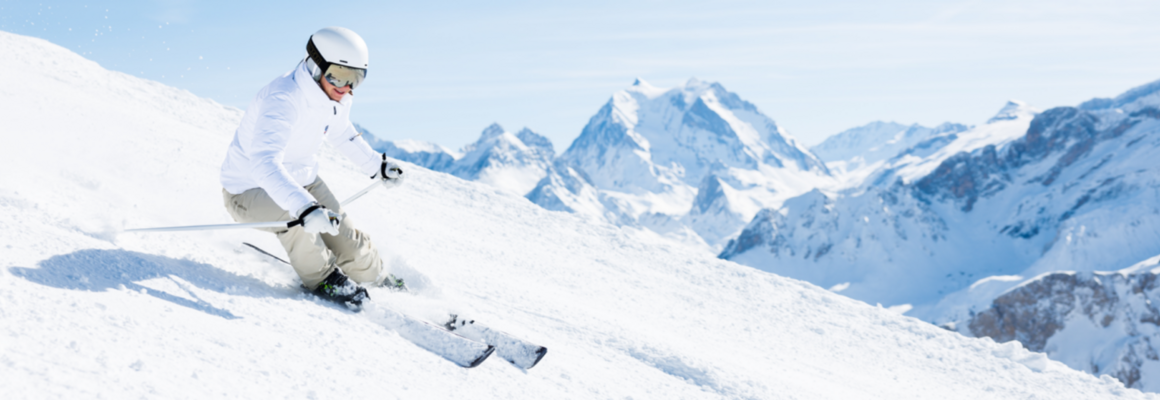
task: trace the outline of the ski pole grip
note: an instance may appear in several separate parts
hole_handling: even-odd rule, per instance
[[[315,210],[321,208],[325,208],[319,204],[314,204],[304,210],[298,217],[298,218],[292,221],[287,224],[287,228],[292,228],[304,224],[304,217],[308,215]]]

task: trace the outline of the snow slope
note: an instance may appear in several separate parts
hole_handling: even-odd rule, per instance
[[[414,295],[371,291],[376,302],[430,318],[453,310],[550,347],[547,359],[526,372],[494,360],[467,371],[420,349],[366,315],[346,312],[300,293],[292,271],[240,246],[247,240],[281,254],[272,235],[255,231],[212,231],[154,234],[115,234],[120,228],[230,222],[221,205],[218,167],[241,113],[182,91],[108,70],[45,41],[0,32],[0,72],[23,77],[0,87],[0,103],[7,146],[0,147],[0,348],[0,383],[6,398],[447,398],[469,396],[473,398],[966,398],[1151,398],[1108,377],[1096,378],[1017,347],[966,337],[793,280],[734,264],[669,242],[648,231],[619,228],[544,209],[510,193],[411,165],[403,188],[374,191],[346,209],[353,221],[369,233],[389,259],[391,269],[414,285]],[[370,182],[334,151],[325,150],[321,174],[341,199]]]

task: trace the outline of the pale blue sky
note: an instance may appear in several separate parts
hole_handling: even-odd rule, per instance
[[[613,92],[629,86],[637,76],[659,87],[676,87],[691,77],[718,82],[751,102],[806,144],[815,144],[834,133],[875,120],[932,125],[947,121],[979,125],[1013,97],[1041,108],[1076,104],[1092,97],[1111,97],[1131,87],[1160,79],[1160,1],[703,1],[469,2],[272,2],[263,6],[237,1],[145,1],[141,2],[0,0],[0,30],[44,38],[112,69],[163,82],[242,109],[257,90],[301,59],[307,37],[322,26],[342,25],[361,33],[371,49],[371,69],[365,85],[358,90],[352,119],[382,137],[424,139],[455,149],[476,139],[483,128],[495,121],[513,131],[525,126],[548,136],[562,152]]]

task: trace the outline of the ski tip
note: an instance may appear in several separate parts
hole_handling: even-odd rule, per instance
[[[547,352],[547,348],[542,346],[537,350],[535,351],[536,357],[529,367],[526,368],[529,369],[537,365],[543,358]]]
[[[474,360],[468,365],[464,366],[464,368],[473,368],[478,366],[484,361],[494,352],[495,348],[494,346],[488,345],[487,349],[483,353],[483,354]]]

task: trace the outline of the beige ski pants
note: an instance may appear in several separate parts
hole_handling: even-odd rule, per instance
[[[275,233],[288,254],[290,263],[301,279],[304,286],[311,290],[318,286],[336,267],[359,283],[374,282],[378,277],[382,267],[382,262],[368,235],[355,229],[350,218],[342,211],[339,203],[320,177],[313,182],[305,187],[319,203],[343,216],[338,235],[305,232],[301,225],[290,228],[261,228],[263,230]],[[253,188],[235,196],[223,189],[224,205],[235,221],[243,223],[293,220],[291,213],[282,209],[260,188]]]

